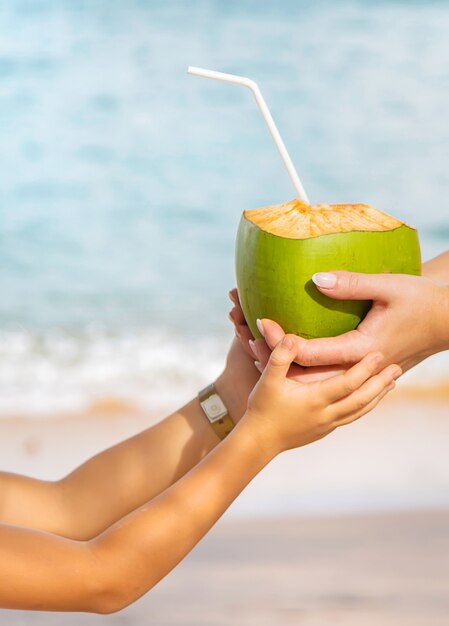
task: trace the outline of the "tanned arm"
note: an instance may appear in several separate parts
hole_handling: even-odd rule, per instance
[[[0,473],[0,522],[42,530],[74,539],[89,539],[97,535],[116,521],[150,500],[174,483],[194,466],[220,442],[196,399],[195,399],[156,425],[92,458],[61,480],[53,482],[40,480],[9,473]],[[245,352],[238,341],[234,340],[224,372],[216,381],[216,386],[225,403],[234,422],[238,421],[245,411],[248,396],[259,377],[252,360]]]
[[[372,408],[386,393],[400,372],[397,366],[391,366],[373,376],[382,355],[370,355],[343,375],[308,385],[296,383],[286,377],[297,347],[291,336],[287,336],[273,352],[260,381],[251,395],[246,413],[233,432],[192,470],[167,490],[90,541],[76,541],[40,531],[0,524],[0,606],[6,608],[111,613],[128,605],[154,586],[163,577],[192,549],[257,473],[273,458],[282,451],[309,443],[325,436],[339,426],[352,422]]]
[[[422,274],[428,278],[441,281],[442,283],[449,284],[449,251],[446,251],[434,258],[424,263],[422,267]]]

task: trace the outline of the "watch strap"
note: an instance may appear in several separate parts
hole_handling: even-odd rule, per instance
[[[214,383],[212,383],[198,393],[198,396],[201,407],[211,425],[218,437],[222,440],[229,434],[234,427],[234,424],[222,399],[216,389]]]

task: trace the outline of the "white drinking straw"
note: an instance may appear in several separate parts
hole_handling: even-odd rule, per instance
[[[187,70],[189,74],[241,85],[247,87],[252,91],[269,131],[273,139],[288,172],[291,180],[300,199],[309,204],[309,200],[291,159],[266,103],[256,82],[249,78],[220,72],[189,66]]]

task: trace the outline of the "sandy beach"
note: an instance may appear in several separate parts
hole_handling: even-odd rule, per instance
[[[251,484],[226,514],[234,518],[294,515],[348,514],[354,512],[383,511],[449,507],[449,458],[446,451],[449,438],[448,399],[444,394],[415,392],[401,386],[371,413],[349,427],[339,429],[323,440],[309,446],[285,453],[276,459]],[[150,426],[178,405],[176,399],[165,413],[148,414],[111,397],[95,403],[81,414],[48,418],[13,417],[0,419],[0,466],[2,470],[22,473],[44,479],[58,479],[92,455]]]
[[[215,528],[187,559],[149,594],[127,609],[112,616],[70,615],[8,611],[0,613],[0,624],[13,626],[71,624],[129,624],[135,626],[269,626],[282,625],[315,626],[446,626],[449,622],[449,467],[447,452],[449,429],[446,399],[408,398],[398,392],[362,421],[318,443],[280,457],[255,480]],[[81,416],[53,419],[0,419],[0,455],[2,468],[45,478],[57,478],[96,452],[148,426],[155,419],[139,413],[128,414],[119,403],[105,402]]]
[[[442,511],[328,518],[306,518],[220,523],[178,568],[145,597],[120,613],[108,616],[40,613],[10,611],[0,612],[0,624],[7,626],[99,625],[108,624],[144,626],[446,626],[449,622],[449,510]]]

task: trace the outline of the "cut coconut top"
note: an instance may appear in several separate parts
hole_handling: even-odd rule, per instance
[[[322,204],[311,206],[300,200],[296,199],[283,204],[244,211],[245,218],[266,232],[286,238],[303,239],[328,234],[356,231],[386,231],[401,227],[402,222],[366,204],[338,204],[334,205]]]

